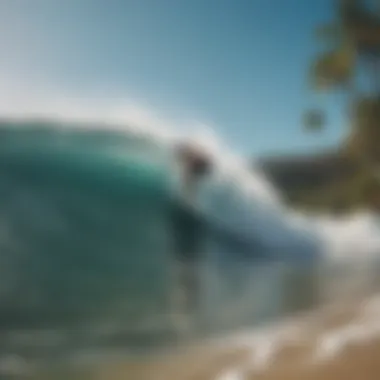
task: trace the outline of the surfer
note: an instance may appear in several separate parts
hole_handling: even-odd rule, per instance
[[[174,249],[174,267],[175,276],[173,305],[175,313],[180,318],[176,320],[182,327],[189,322],[190,315],[196,311],[199,303],[199,295],[200,291],[199,286],[199,264],[201,245],[203,238],[203,224],[201,219],[195,211],[197,196],[197,187],[201,179],[211,171],[211,162],[209,157],[198,148],[189,144],[180,144],[177,148],[175,154],[179,164],[181,172],[180,187],[180,201],[176,203],[173,221]]]

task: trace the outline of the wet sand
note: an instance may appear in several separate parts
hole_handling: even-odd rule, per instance
[[[89,379],[100,380],[230,380],[298,380],[328,380],[332,379],[357,380],[378,380],[380,376],[380,298],[373,298],[367,302],[346,304],[306,316],[274,328],[269,328],[267,332],[260,331],[245,333],[222,342],[213,342],[196,347],[190,347],[174,354],[169,354],[158,357],[101,365],[95,368]]]

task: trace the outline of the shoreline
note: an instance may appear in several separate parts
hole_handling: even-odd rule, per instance
[[[283,324],[229,338],[221,339],[202,346],[190,347],[187,351],[161,358],[155,358],[150,362],[134,363],[131,368],[128,363],[120,363],[119,367],[109,368],[95,374],[94,380],[117,380],[127,378],[143,380],[247,380],[324,379],[356,379],[377,380],[380,373],[380,360],[378,365],[376,359],[380,357],[380,298],[376,296],[364,301],[359,301],[348,304],[336,305],[326,309],[305,314],[292,322],[288,320]],[[364,374],[358,378],[359,372]],[[129,371],[133,368],[133,374]]]

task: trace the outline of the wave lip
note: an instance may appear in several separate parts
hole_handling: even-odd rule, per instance
[[[159,161],[164,166],[173,160],[173,149],[177,144],[185,139],[190,143],[198,146],[209,154],[216,167],[215,186],[225,190],[238,199],[232,207],[239,208],[240,217],[228,224],[238,224],[240,229],[255,230],[269,242],[279,240],[274,246],[279,246],[287,240],[303,240],[306,235],[320,241],[320,249],[324,252],[325,257],[340,258],[362,255],[374,254],[380,251],[379,223],[373,213],[363,211],[345,218],[337,218],[327,215],[317,214],[313,215],[289,210],[282,204],[280,192],[273,187],[258,168],[253,168],[223,145],[214,134],[206,133],[196,135],[174,132],[173,128],[165,129],[163,125],[150,127],[147,119],[145,124],[124,124],[121,116],[119,121],[109,113],[93,112],[88,109],[78,107],[76,111],[67,113],[47,107],[48,111],[11,113],[0,122],[1,146],[2,150],[9,149],[14,143],[18,149],[22,148],[41,147],[56,150],[74,147],[78,151],[102,152],[117,159],[122,160],[131,155],[143,161],[153,163]],[[206,207],[205,212],[215,214],[216,210],[206,195],[204,201]]]

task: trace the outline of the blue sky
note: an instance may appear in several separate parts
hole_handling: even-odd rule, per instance
[[[201,120],[214,126],[217,131],[235,150],[256,155],[276,152],[309,151],[336,143],[344,131],[338,98],[315,96],[308,87],[306,79],[307,64],[320,47],[313,37],[314,26],[331,18],[333,13],[331,0],[56,0],[0,0],[0,46],[6,58],[0,65],[0,78],[16,78],[37,91],[41,82],[56,89],[70,89],[70,93],[81,98],[94,92],[103,96],[124,95],[174,118]],[[328,109],[330,127],[325,133],[316,136],[303,133],[301,123],[302,113],[307,107],[317,105]]]

